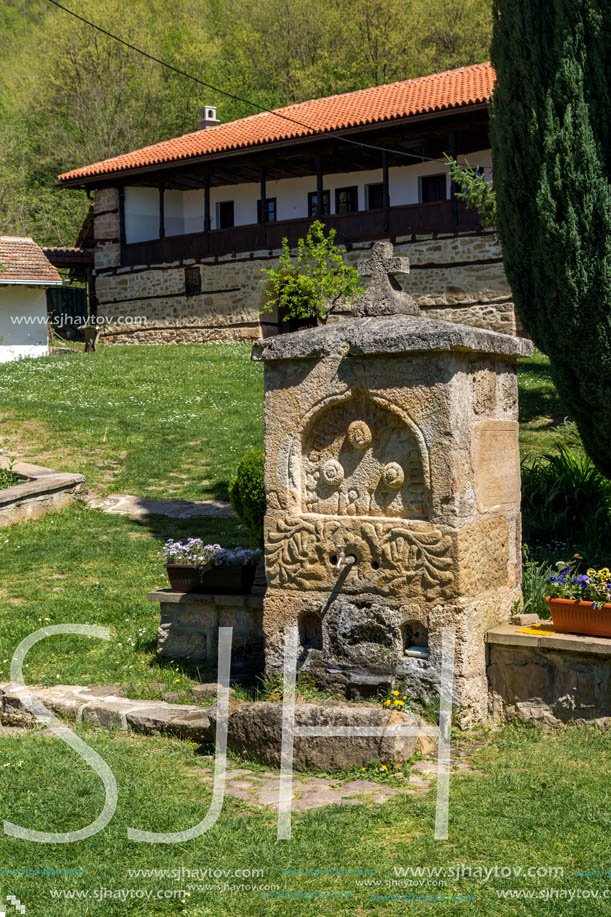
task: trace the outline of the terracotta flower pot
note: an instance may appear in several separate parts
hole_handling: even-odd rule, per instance
[[[549,606],[555,631],[561,633],[585,634],[594,636],[611,637],[611,604],[607,603],[600,608],[593,608],[591,601],[580,601],[558,598],[547,597],[546,601]]]
[[[247,594],[251,592],[256,568],[255,563],[239,567],[215,567],[201,572],[196,566],[177,564],[165,564],[172,589],[179,592],[192,592],[216,594]]]
[[[196,592],[201,589],[202,575],[200,569],[192,565],[178,564],[165,564],[166,569],[171,588],[177,592]]]

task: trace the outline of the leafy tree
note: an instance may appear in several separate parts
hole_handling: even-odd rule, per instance
[[[424,74],[485,59],[490,31],[489,0],[350,0],[129,0],[78,0],[78,13],[180,68],[267,108]],[[41,243],[71,243],[75,239],[89,205],[84,193],[56,188],[56,173],[196,129],[203,104],[217,104],[220,120],[227,121],[254,113],[249,104],[214,93],[141,57],[43,0],[2,0],[0,10],[0,232],[33,234]]]
[[[493,59],[497,72],[492,128],[499,229],[507,274],[522,322],[538,347],[550,356],[552,374],[562,401],[576,422],[588,453],[604,475],[611,476],[611,135],[610,72],[608,54],[611,38],[611,20],[608,0],[552,0],[543,4],[525,0],[494,0]]]
[[[496,227],[496,195],[494,189],[483,173],[476,167],[471,165],[467,160],[463,166],[454,158],[446,154],[445,159],[449,167],[451,180],[460,190],[455,190],[455,196],[459,199],[464,201],[468,206],[477,210],[485,227]]]
[[[305,238],[298,240],[297,255],[294,262],[287,238],[282,239],[282,250],[277,267],[261,271],[268,276],[267,282],[271,295],[261,311],[270,311],[276,308],[284,312],[284,320],[297,319],[314,319],[324,324],[328,318],[340,305],[344,306],[355,300],[362,291],[361,279],[355,268],[345,264],[342,254],[344,250],[335,245],[335,230],[331,229],[326,237],[323,222],[313,221]]]

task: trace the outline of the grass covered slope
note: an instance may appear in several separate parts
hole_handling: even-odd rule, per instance
[[[187,915],[193,917],[236,915],[381,917],[387,914],[506,915],[510,917],[537,915],[599,915],[609,912],[604,898],[611,814],[608,774],[611,763],[611,735],[574,726],[553,734],[509,727],[489,735],[470,760],[474,773],[452,777],[450,785],[449,839],[445,842],[434,841],[435,794],[393,800],[381,806],[335,806],[292,817],[292,841],[277,841],[277,816],[227,797],[215,827],[192,842],[176,845],[131,843],[126,828],[173,832],[197,825],[209,810],[211,789],[197,778],[211,767],[189,744],[175,740],[113,735],[79,727],[78,732],[109,764],[117,780],[119,796],[115,817],[103,832],[79,844],[35,845],[0,835],[0,879],[4,893],[18,895],[30,913],[51,917]],[[87,764],[58,739],[34,734],[0,738],[2,777],[0,792],[3,817],[23,827],[58,832],[81,829],[96,818],[105,802],[101,782]],[[24,877],[8,872],[28,866],[41,869],[83,869],[83,876]],[[151,899],[91,899],[101,889],[150,891]],[[186,879],[154,870],[205,870],[227,870],[223,878]],[[439,869],[435,879],[402,878],[397,867]],[[263,870],[256,878],[233,877],[233,870]],[[156,898],[180,890],[190,891],[189,897]],[[536,870],[552,867],[556,873],[536,875]],[[565,891],[565,897],[549,897],[552,891]],[[130,874],[130,870],[148,870],[149,875]],[[473,874],[456,875],[462,865]],[[582,896],[569,901],[566,890]],[[599,869],[599,876],[581,874]]]
[[[227,486],[243,453],[251,446],[263,446],[263,366],[250,361],[250,344],[210,344],[169,346],[101,346],[95,355],[76,353],[34,360],[26,360],[0,365],[0,446],[5,452],[59,469],[85,473],[90,488],[100,492],[120,492],[160,498],[201,499],[212,496],[227,497]],[[551,380],[548,359],[537,350],[532,357],[519,360],[521,443],[522,452],[547,450],[560,438],[572,445],[580,442],[573,424],[565,422],[566,416]]]
[[[184,499],[227,498],[227,485],[242,454],[251,446],[262,443],[263,409],[262,366],[250,361],[250,344],[175,345],[171,346],[102,347],[94,354],[74,353],[33,360],[23,360],[0,366],[0,445],[5,452],[59,469],[85,473],[89,487],[100,492],[121,492],[150,497]]]
[[[110,642],[78,636],[51,637],[34,647],[25,662],[24,673],[29,684],[54,684],[123,683],[132,697],[159,697],[164,690],[185,691],[189,701],[190,674],[197,679],[197,671],[157,661],[155,649],[160,607],[147,601],[147,592],[168,586],[160,552],[164,538],[198,535],[231,547],[245,540],[235,518],[183,520],[154,517],[142,522],[78,507],[0,530],[0,622],[0,681],[9,681],[10,659],[21,639],[42,626],[66,623],[87,623],[111,628]],[[202,681],[211,674],[201,671]]]

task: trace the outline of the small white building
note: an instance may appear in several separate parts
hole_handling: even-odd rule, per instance
[[[0,363],[22,358],[45,356],[49,354],[46,291],[49,286],[61,285],[62,281],[58,271],[49,261],[39,246],[30,238],[0,236]]]

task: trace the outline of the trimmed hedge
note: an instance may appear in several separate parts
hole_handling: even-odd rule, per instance
[[[266,508],[266,499],[264,481],[264,454],[263,450],[253,447],[245,453],[239,464],[235,475],[232,479],[229,486],[229,494],[231,503],[234,510],[246,527],[253,542],[259,546],[263,546],[263,525]]]

